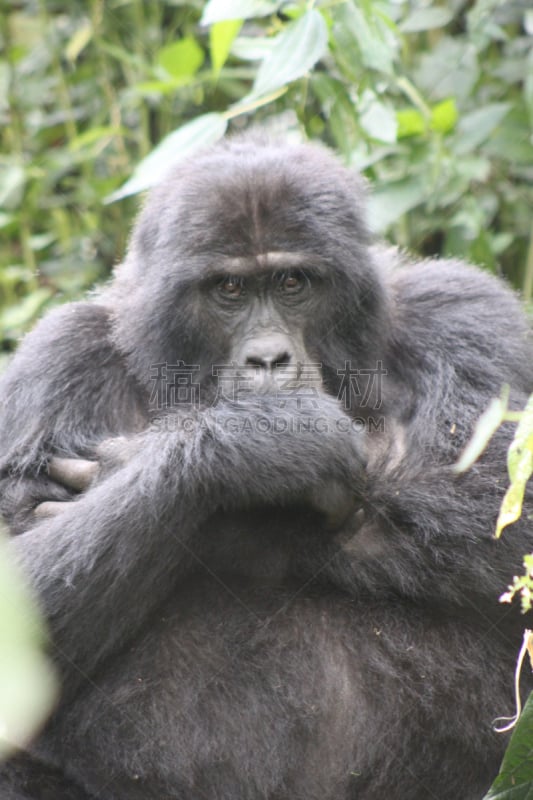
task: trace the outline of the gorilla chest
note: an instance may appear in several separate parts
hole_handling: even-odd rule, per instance
[[[70,712],[60,736],[64,755],[69,762],[69,746],[76,754],[78,778],[92,792],[112,777],[119,789],[108,798],[143,800],[218,796],[215,788],[222,779],[227,791],[222,797],[246,797],[252,786],[274,793],[277,781],[288,780],[296,742],[300,750],[297,760],[305,765],[310,780],[313,772],[309,747],[329,748],[324,735],[344,743],[333,759],[349,763],[353,746],[350,735],[355,709],[350,687],[357,683],[346,643],[350,623],[347,608],[330,597],[311,597],[296,583],[275,586],[235,576],[206,574],[191,578],[163,609],[144,634],[98,677],[99,690],[88,695]],[[120,754],[116,752],[116,742],[121,741]]]

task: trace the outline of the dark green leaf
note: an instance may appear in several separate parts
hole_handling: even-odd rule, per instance
[[[504,757],[500,772],[484,800],[532,800],[533,796],[533,694],[531,694],[525,706],[515,729]]]

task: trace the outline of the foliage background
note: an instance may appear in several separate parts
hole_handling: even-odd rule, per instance
[[[0,4],[0,347],[4,355],[46,306],[74,298],[108,273],[123,254],[138,199],[131,196],[199,143],[215,139],[225,131],[261,123],[287,135],[303,134],[330,144],[371,180],[370,222],[376,231],[421,255],[455,255],[503,273],[530,300],[533,286],[533,11],[529,0],[426,1],[358,0],[283,3],[276,0],[168,0],[21,0]]]

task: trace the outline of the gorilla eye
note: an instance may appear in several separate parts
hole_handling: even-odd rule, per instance
[[[295,294],[301,291],[309,282],[307,277],[303,272],[297,271],[286,273],[284,273],[279,276],[279,287],[282,292],[286,294]]]
[[[244,282],[242,278],[227,276],[218,284],[219,291],[225,296],[231,298],[237,298],[244,294]]]

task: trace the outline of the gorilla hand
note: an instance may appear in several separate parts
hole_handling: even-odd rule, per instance
[[[64,458],[53,456],[48,463],[48,476],[58,485],[74,492],[80,493],[88,489],[99,473],[99,462],[80,458]],[[64,510],[67,502],[75,500],[75,495],[70,495],[63,500],[45,500],[36,506],[34,512],[35,517],[42,518],[54,516]]]

